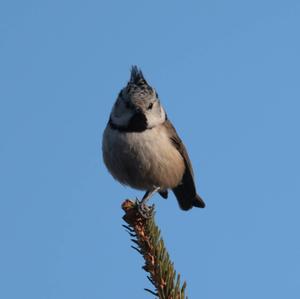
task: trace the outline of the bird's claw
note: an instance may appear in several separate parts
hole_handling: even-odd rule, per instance
[[[137,206],[137,208],[139,213],[142,217],[146,219],[150,219],[153,215],[154,208],[154,204],[151,206],[146,205],[143,201],[136,200]]]

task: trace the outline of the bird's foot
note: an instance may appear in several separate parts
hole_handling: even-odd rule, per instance
[[[152,218],[154,209],[154,204],[150,206],[146,205],[143,201],[144,200],[140,201],[138,199],[136,200],[137,208],[139,213],[144,219],[148,219]]]

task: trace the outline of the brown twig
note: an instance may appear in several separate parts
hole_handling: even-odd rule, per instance
[[[131,247],[138,251],[143,257],[145,261],[143,268],[149,274],[148,278],[155,288],[155,292],[146,288],[145,290],[161,299],[187,299],[185,292],[186,285],[185,281],[181,287],[180,284],[180,275],[176,275],[173,264],[170,260],[169,255],[164,245],[163,239],[161,238],[159,229],[155,223],[154,218],[154,211],[151,218],[147,219],[142,216],[139,212],[137,203],[130,200],[125,200],[122,205],[122,209],[126,212],[123,218],[128,225],[124,225],[124,226],[132,238],[132,240],[135,245]]]

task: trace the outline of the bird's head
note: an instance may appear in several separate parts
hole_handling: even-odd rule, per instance
[[[110,122],[115,126],[125,130],[137,131],[137,132],[152,128],[163,123],[166,119],[166,115],[163,108],[160,103],[157,92],[148,84],[143,75],[141,70],[136,67],[138,66],[132,66],[130,79],[126,87],[121,90],[113,107],[110,118]]]

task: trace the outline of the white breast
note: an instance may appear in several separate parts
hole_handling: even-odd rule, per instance
[[[113,176],[122,183],[138,189],[148,190],[156,186],[166,189],[175,187],[180,183],[185,169],[184,161],[181,155],[173,145],[168,135],[164,126],[160,125],[144,132],[132,133],[121,132],[111,129],[108,125],[105,130],[103,138],[103,156],[105,164]]]

